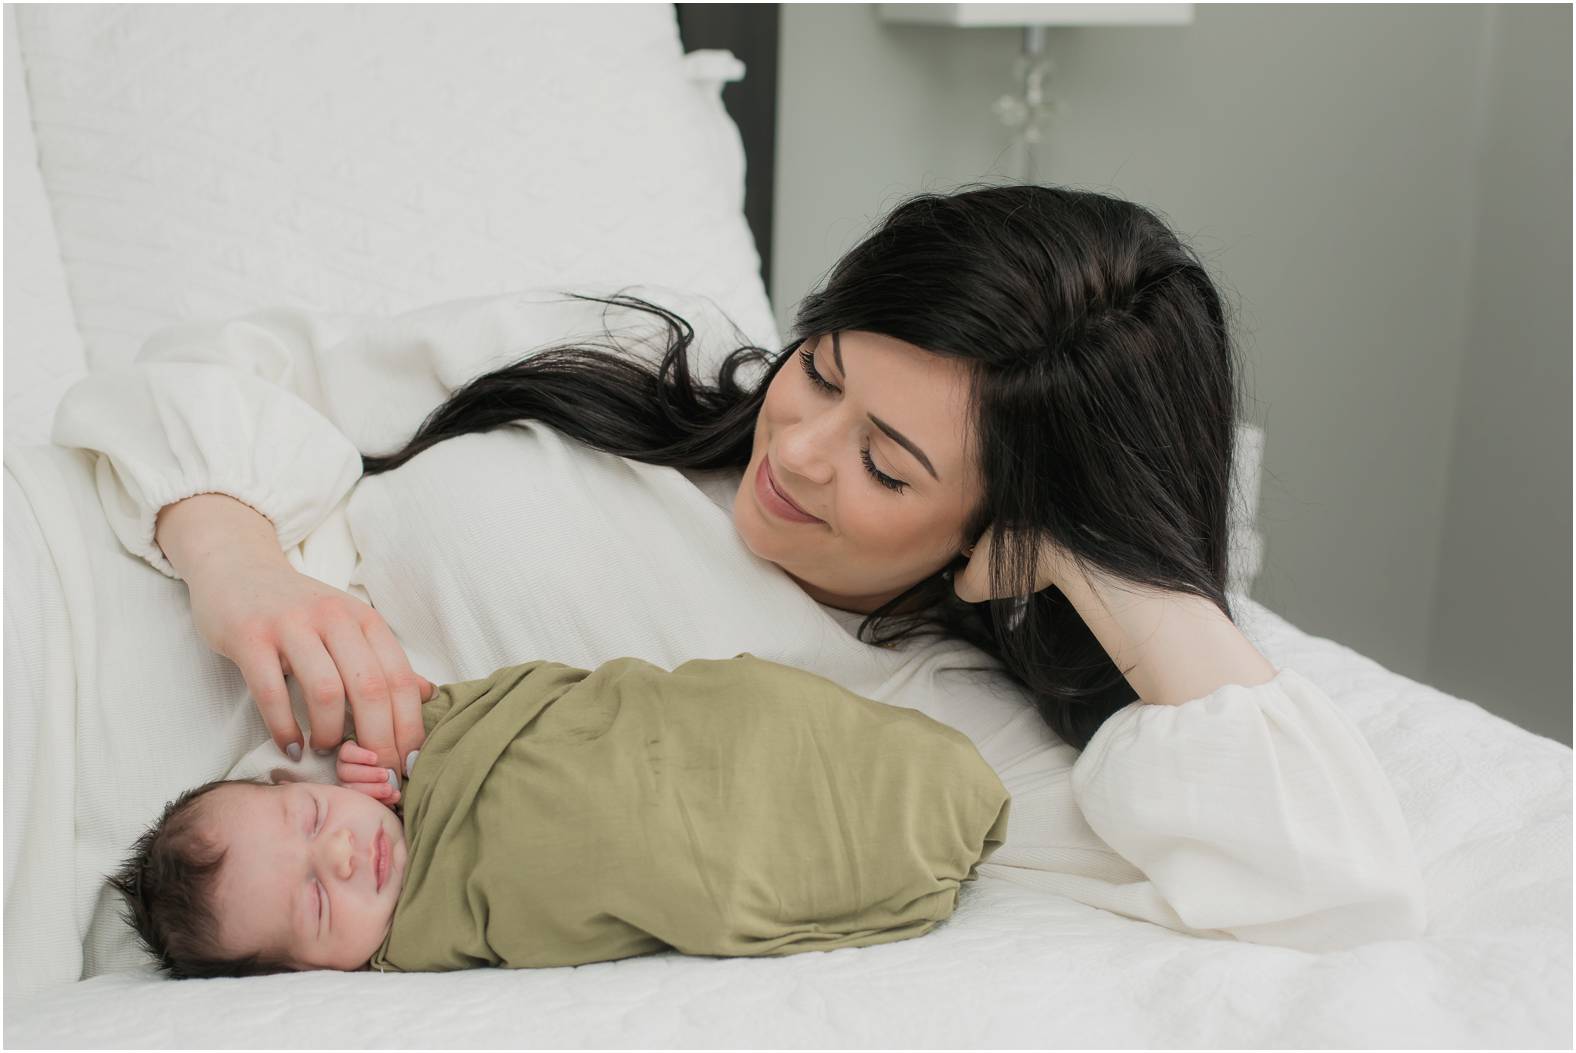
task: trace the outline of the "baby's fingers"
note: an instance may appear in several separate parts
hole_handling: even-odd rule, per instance
[[[337,780],[346,787],[360,792],[389,805],[396,803],[400,797],[399,780],[393,770],[379,765],[376,752],[347,740],[340,748],[336,771]]]
[[[340,761],[336,766],[336,776],[341,783],[356,788],[355,784],[368,783],[389,783],[389,774],[391,769],[376,765],[356,764]]]
[[[399,792],[391,789],[387,783],[375,784],[355,784],[350,788],[391,808],[398,803],[401,796]]]
[[[361,746],[353,740],[347,740],[339,747],[339,761],[343,763],[347,762],[360,765],[375,765],[377,761],[377,755],[374,750]]]

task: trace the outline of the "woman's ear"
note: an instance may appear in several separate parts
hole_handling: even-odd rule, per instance
[[[981,531],[971,539],[967,533],[964,534],[965,543],[961,546],[959,555],[966,559],[971,558],[979,544],[992,532],[993,523],[988,523]]]

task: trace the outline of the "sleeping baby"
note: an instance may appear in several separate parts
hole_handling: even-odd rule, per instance
[[[422,708],[428,734],[402,794],[403,817],[356,788],[310,782],[219,781],[190,791],[171,804],[112,880],[143,943],[173,977],[235,976],[304,969],[414,971],[575,965],[665,951],[721,956],[779,955],[875,944],[921,936],[953,913],[960,885],[1005,839],[1010,797],[968,738],[920,713],[863,698],[812,674],[744,654],[731,659],[687,661],[670,672],[636,658],[615,658],[591,672],[544,660],[506,667],[486,678],[442,686]],[[375,761],[371,752],[347,741],[339,757],[349,767]]]

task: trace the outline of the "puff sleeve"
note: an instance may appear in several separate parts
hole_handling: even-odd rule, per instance
[[[56,444],[96,451],[95,481],[108,521],[124,547],[170,577],[179,577],[154,541],[155,520],[161,507],[199,493],[224,493],[248,504],[273,522],[285,550],[300,542],[347,494],[360,474],[360,457],[353,443],[325,416],[315,366],[316,354],[354,331],[357,319],[273,308],[218,322],[186,323],[160,329],[143,345],[131,367],[90,374],[67,391],[56,411],[51,438]]]
[[[1317,951],[1340,949],[1373,940],[1415,938],[1426,928],[1425,889],[1408,830],[1392,787],[1363,735],[1317,686],[1293,669],[1282,668],[1270,682],[1254,687],[1227,685],[1200,699],[1174,706],[1133,703],[1109,717],[1091,740],[1071,771],[1073,794],[1089,825],[1108,845],[1140,870],[1187,927],[1223,931],[1240,940]]]
[[[648,312],[575,298],[560,290],[540,289],[451,301],[390,317],[347,315],[280,307],[219,321],[182,323],[159,330],[142,346],[131,367],[88,375],[67,392],[57,410],[51,438],[56,444],[96,451],[96,485],[109,522],[124,547],[170,577],[179,577],[153,539],[157,514],[162,507],[198,493],[223,493],[246,503],[271,520],[288,551],[328,518],[361,476],[360,453],[389,453],[409,439],[429,412],[467,381],[544,345],[596,333],[635,342],[664,334],[662,323]],[[671,308],[722,345],[731,339],[723,312],[710,299],[660,286],[635,285],[618,290]],[[610,295],[593,287],[586,295]]]

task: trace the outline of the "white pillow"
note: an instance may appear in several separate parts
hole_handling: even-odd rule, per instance
[[[48,443],[54,408],[67,388],[86,372],[86,361],[68,297],[64,271],[38,164],[26,89],[15,30],[15,5],[4,8],[4,122],[5,144],[4,173],[4,439],[6,446]]]
[[[715,52],[685,62],[672,5],[627,5],[324,5],[23,5],[16,8],[42,167],[89,363],[95,370],[126,362],[151,331],[176,320],[229,316],[276,303],[386,315],[447,299],[547,285],[608,295],[607,281],[669,285],[712,297],[758,345],[780,342],[743,211],[743,151],[721,101]]]

